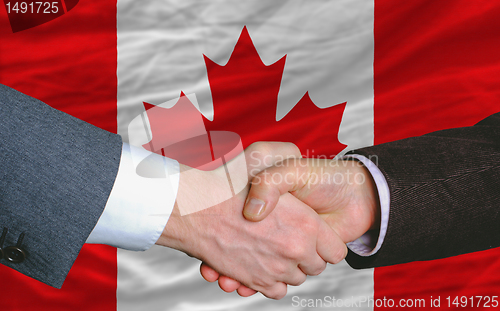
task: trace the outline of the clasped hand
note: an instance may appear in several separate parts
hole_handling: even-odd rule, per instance
[[[291,143],[255,143],[245,150],[248,178],[251,182],[245,189],[227,201],[181,217],[177,203],[164,231],[157,244],[175,248],[201,260],[201,274],[208,282],[219,280],[220,288],[229,292],[236,290],[242,296],[249,296],[259,291],[268,298],[279,299],[286,295],[287,285],[301,285],[308,275],[319,275],[326,267],[326,263],[336,264],[345,258],[347,251],[345,243],[356,239],[368,230],[377,227],[378,213],[376,190],[370,175],[364,167],[355,161],[343,161],[312,159],[301,159],[299,149]],[[207,196],[217,196],[217,189],[225,183],[216,170],[208,172],[190,170],[190,174],[182,174],[189,168],[181,167],[180,182],[177,201],[182,200],[183,204],[203,205]]]

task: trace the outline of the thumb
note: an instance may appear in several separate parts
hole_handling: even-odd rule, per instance
[[[267,217],[276,206],[281,195],[290,192],[298,190],[305,186],[309,178],[310,172],[308,167],[304,163],[307,159],[295,159],[286,160],[278,163],[274,166],[266,169],[255,176],[252,181],[243,212],[246,219],[252,221],[260,221]]]

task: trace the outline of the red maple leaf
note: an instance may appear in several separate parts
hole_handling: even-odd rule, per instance
[[[203,118],[207,133],[226,131],[234,132],[241,136],[244,148],[255,141],[287,141],[295,143],[300,149],[304,156],[311,157],[326,156],[331,158],[346,147],[338,139],[338,131],[346,103],[323,109],[317,107],[306,92],[302,98],[288,114],[279,121],[276,121],[277,100],[286,59],[286,55],[273,64],[266,66],[262,61],[253,43],[246,27],[244,27],[228,63],[222,67],[204,55],[214,106],[214,121]],[[193,139],[182,130],[178,130],[175,125],[180,121],[161,122],[162,117],[150,118],[151,128],[153,135],[152,143],[165,135],[170,135],[169,140],[179,141],[183,139]],[[183,126],[192,123],[195,127],[200,114],[181,92],[181,98],[175,106],[165,111],[170,113],[169,120],[182,120]],[[190,153],[184,149],[184,157],[193,158],[185,153],[198,154],[206,159],[206,142],[211,137],[198,137],[200,144],[189,144]],[[153,149],[151,143],[143,146],[148,149],[183,162],[178,153],[179,148],[170,148],[161,151]],[[157,128],[168,126],[169,130],[163,132]],[[296,79],[308,79],[300,76]],[[222,149],[230,149],[229,145]],[[147,110],[150,106],[145,103]]]
[[[221,130],[232,131],[240,135],[245,146],[257,141],[289,141],[297,144],[303,153],[310,156],[315,155],[335,155],[346,147],[338,141],[338,131],[345,106],[345,103],[328,108],[320,109],[312,102],[307,92],[291,111],[281,121],[276,121],[277,100],[286,59],[286,55],[273,64],[266,66],[260,58],[246,27],[244,27],[228,63],[224,66],[218,65],[205,56],[205,60],[214,104],[214,120],[205,122],[207,130]],[[298,75],[297,79],[308,79]]]

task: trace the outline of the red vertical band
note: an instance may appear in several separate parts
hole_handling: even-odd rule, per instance
[[[469,126],[500,110],[500,57],[500,44],[497,31],[500,27],[500,4],[490,1],[376,1],[374,30],[375,40],[374,81],[375,109],[375,144],[383,143],[453,127]],[[500,276],[497,272],[500,268],[500,248],[487,251],[427,262],[420,262],[375,269],[375,299],[394,299],[396,306],[400,299],[425,299],[426,307],[430,307],[430,299],[441,297],[441,308],[448,309],[444,299],[448,296],[498,295],[497,289],[500,282]],[[375,309],[393,309],[381,307]]]
[[[116,92],[117,87],[116,68],[116,0],[84,1],[67,14],[48,23],[16,33],[12,33],[5,10],[0,10],[0,83],[4,84],[43,101],[54,107],[109,131],[116,132],[117,127],[116,114]],[[9,268],[0,265],[0,279],[9,281],[0,283],[2,307],[7,310],[62,310],[116,310],[116,248],[99,245],[85,245],[61,289],[56,289],[24,276]]]

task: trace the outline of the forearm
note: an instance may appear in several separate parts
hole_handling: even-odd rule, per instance
[[[3,263],[24,274],[56,287],[60,287],[65,277],[105,206],[118,170],[122,143],[120,136],[107,132],[50,107],[39,101],[0,84],[0,114],[2,118],[0,125],[0,204],[1,208],[0,225],[8,228],[9,232],[4,245],[15,245],[21,232],[26,233],[22,244],[28,254],[24,262],[15,264],[3,261]]]

